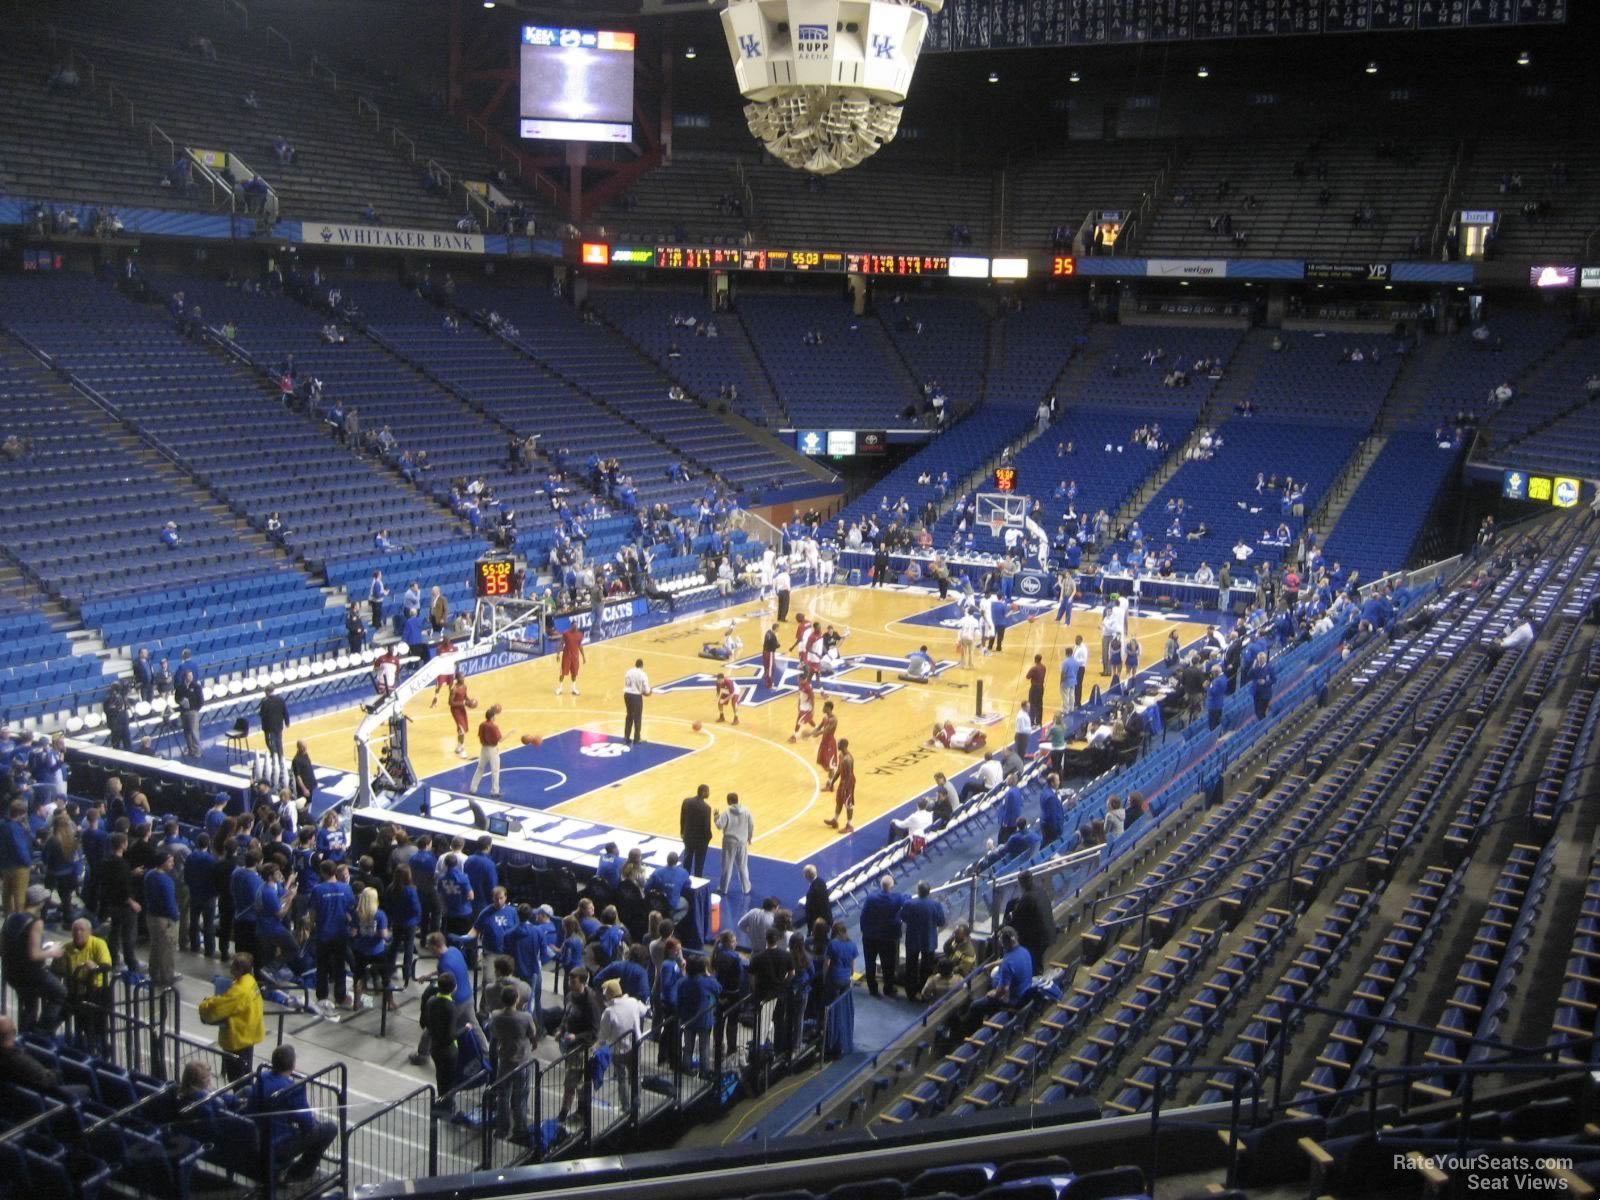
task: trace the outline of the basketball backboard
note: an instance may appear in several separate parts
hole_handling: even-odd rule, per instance
[[[975,520],[978,525],[988,527],[994,537],[999,538],[1006,528],[1023,528],[1030,508],[1030,497],[1009,493],[978,492],[975,496]]]

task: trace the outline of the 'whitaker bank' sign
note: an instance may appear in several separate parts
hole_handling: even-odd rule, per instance
[[[407,229],[373,225],[349,225],[302,222],[301,242],[348,249],[403,250],[439,253],[483,254],[485,250],[483,235],[445,231]]]

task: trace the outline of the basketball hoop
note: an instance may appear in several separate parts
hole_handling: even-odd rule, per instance
[[[1009,522],[1003,517],[991,520],[988,524],[993,537],[998,540],[1003,536],[1003,531],[1009,527]]]

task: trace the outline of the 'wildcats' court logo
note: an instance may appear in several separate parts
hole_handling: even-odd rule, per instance
[[[837,673],[820,678],[817,690],[825,697],[841,699],[848,703],[861,704],[880,699],[907,686],[896,677],[908,669],[907,658],[872,654],[848,656]],[[779,656],[775,687],[765,687],[761,659],[758,654],[729,663],[724,671],[739,687],[741,704],[753,707],[792,697],[798,693],[801,673],[797,660]],[[685,691],[715,689],[717,674],[713,671],[690,675],[653,688],[655,694]],[[952,660],[935,660],[933,675],[937,676],[955,665]],[[885,672],[884,682],[877,682],[866,673],[878,670]]]

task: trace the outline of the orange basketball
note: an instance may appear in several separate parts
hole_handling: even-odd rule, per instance
[[[1036,618],[1036,614],[1030,614],[1027,618],[1027,623],[1031,624],[1035,622]]]
[[[522,745],[527,746],[539,746],[542,742],[542,737],[536,734],[523,734],[520,739]]]
[[[697,720],[692,723],[692,730],[697,733],[702,731],[703,725],[701,721]]]

